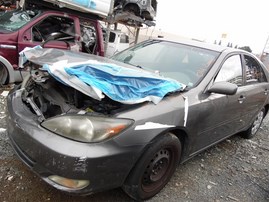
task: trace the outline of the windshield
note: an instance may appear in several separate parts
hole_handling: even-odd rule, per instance
[[[12,11],[6,12],[1,15],[0,22],[0,30],[13,31],[15,31],[19,29],[31,20],[31,18],[29,14],[25,11],[19,10],[14,10],[16,11]]]
[[[164,41],[152,40],[151,41],[147,41],[136,46],[119,53],[112,57],[112,59],[129,64],[148,70],[152,71],[161,75],[167,77],[174,79],[190,87],[194,86],[202,79],[216,59],[219,54],[218,52],[191,46],[187,45]]]

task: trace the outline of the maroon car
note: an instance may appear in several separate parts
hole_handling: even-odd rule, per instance
[[[64,49],[68,49],[104,56],[104,48],[102,30],[100,25],[97,19],[90,16],[83,17],[65,12],[57,11],[45,10],[33,7],[34,8],[23,10],[17,10],[1,13],[0,24],[0,84],[5,84],[9,83],[20,82],[26,72],[22,71],[19,71],[19,52],[23,50],[26,47],[33,47],[39,45],[43,45],[44,47]]]

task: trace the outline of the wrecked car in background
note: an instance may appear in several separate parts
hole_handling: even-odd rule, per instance
[[[135,14],[136,16],[140,16],[144,19],[152,21],[156,17],[157,7],[157,1],[155,0],[115,0],[115,10],[118,10],[120,7],[120,10],[129,12]]]
[[[128,48],[129,48],[130,44],[129,36],[125,33],[118,30],[110,30],[109,37],[107,45],[107,47],[105,55],[106,57],[110,57],[117,53],[122,51]]]
[[[51,8],[55,7],[53,6],[57,6],[60,8],[66,8],[70,9],[74,11],[77,11],[89,14],[93,14],[103,18],[107,16],[108,16],[109,13],[112,12],[114,6],[113,3],[115,1],[109,0],[44,0],[38,3],[39,5],[42,4],[48,6],[47,1],[52,6]],[[26,1],[31,1],[32,3],[36,3],[35,0],[28,0]]]
[[[98,20],[105,21],[110,12],[114,12],[114,6],[116,6],[115,13],[121,13],[127,11],[134,11],[136,15],[142,18],[151,19],[156,15],[156,11],[151,7],[157,4],[156,0],[148,1],[121,1],[117,2],[113,5],[114,1],[108,0],[88,0],[84,1],[74,0],[44,0],[40,1],[32,0],[25,0],[20,3],[22,9],[19,9],[1,14],[0,23],[0,85],[17,82],[20,82],[28,72],[20,71],[19,65],[19,52],[26,47],[33,47],[37,45],[42,45],[48,48],[68,49],[97,55],[104,56],[104,44],[101,25]],[[114,44],[114,46],[120,46],[123,44]],[[128,23],[131,20],[127,18]]]
[[[31,4],[27,4],[25,10],[16,10],[4,13],[0,19],[0,84],[5,84],[9,83],[20,82],[25,74],[25,72],[21,72],[18,66],[19,62],[19,52],[23,50],[26,47],[33,47],[39,45],[46,47],[52,48],[69,49],[94,54],[104,56],[104,48],[102,30],[101,26],[97,19],[90,15],[79,15],[64,11],[49,10],[39,5]]]
[[[8,134],[14,149],[21,160],[51,186],[68,193],[85,195],[118,187],[122,187],[127,194],[137,200],[145,200],[157,194],[168,182],[179,163],[183,163],[203,150],[239,132],[247,139],[255,135],[268,111],[268,73],[263,64],[253,55],[244,51],[192,41],[180,41],[176,42],[158,39],[143,42],[116,55],[111,59],[54,49],[42,49],[25,51],[25,56],[29,61],[24,65],[31,69],[31,77],[25,79],[22,85],[9,94],[7,102],[8,116]]]

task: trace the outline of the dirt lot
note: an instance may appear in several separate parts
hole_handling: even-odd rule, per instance
[[[175,174],[169,184],[156,196],[148,201],[207,201],[211,202],[234,201],[250,202],[255,201],[269,201],[269,129],[269,115],[264,121],[261,129],[256,137],[251,140],[244,140],[237,135],[207,150],[186,163],[179,166]],[[5,116],[6,118],[5,110],[6,106],[5,101],[6,97],[4,89],[0,89],[0,184],[1,182],[0,199],[1,202],[56,201],[64,201],[68,202],[79,201],[131,201],[124,193],[121,189],[113,190],[85,197],[71,196],[54,189],[41,180],[33,173],[15,156],[8,139],[6,129]]]

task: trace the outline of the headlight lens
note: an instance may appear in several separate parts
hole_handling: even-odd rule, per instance
[[[60,116],[49,119],[45,121],[41,124],[43,127],[55,133],[68,138],[79,141],[86,142],[99,142],[113,137],[131,125],[133,121],[128,119],[117,119],[101,117],[95,117],[84,115],[63,115],[65,116]]]
[[[53,176],[49,176],[48,179],[54,182],[55,183],[56,183],[67,188],[73,189],[77,189],[76,190],[84,188],[90,184],[90,181],[86,180],[82,180],[70,179],[55,175],[51,175]]]

